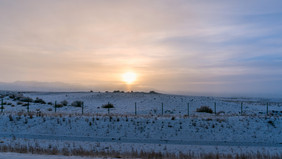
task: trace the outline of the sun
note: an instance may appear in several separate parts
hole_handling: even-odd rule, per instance
[[[137,76],[136,73],[132,72],[127,72],[123,74],[122,75],[122,81],[126,83],[127,84],[131,84],[135,81],[136,81]]]

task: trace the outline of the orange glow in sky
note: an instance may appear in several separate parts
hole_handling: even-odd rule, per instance
[[[132,72],[127,72],[123,74],[122,75],[122,81],[126,83],[127,84],[132,84],[135,80],[136,82],[137,77],[136,73]]]

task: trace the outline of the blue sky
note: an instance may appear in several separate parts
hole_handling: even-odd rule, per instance
[[[137,81],[130,86],[135,90],[149,90],[153,89],[166,92],[179,93],[222,95],[243,95],[282,96],[282,6],[282,2],[277,0],[264,1],[260,0],[237,1],[216,0],[212,1],[208,0],[158,0],[154,1],[146,0],[114,0],[96,1],[84,0],[80,1],[70,0],[61,1],[51,0],[38,1],[34,0],[20,1],[0,0],[0,7],[0,64],[1,82],[28,81],[55,82],[74,83],[100,89],[123,89],[127,87],[121,80],[121,76],[124,72],[131,71],[138,75]]]

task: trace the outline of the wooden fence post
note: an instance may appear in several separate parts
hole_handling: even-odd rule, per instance
[[[267,103],[266,115],[268,115],[268,109],[269,103]]]
[[[241,102],[241,114],[242,116],[243,108],[243,102]]]
[[[55,112],[56,114],[57,102],[58,101],[55,101],[55,106],[54,104]]]
[[[216,115],[216,102],[214,102],[214,109]]]
[[[82,110],[82,116],[84,113],[84,103],[83,101],[81,106]]]
[[[135,101],[135,115],[137,115],[137,103]]]
[[[163,114],[163,102],[162,104],[162,116]]]
[[[29,114],[29,107],[30,103],[28,101],[27,106],[27,111]]]
[[[187,114],[189,117],[189,103],[187,103]]]
[[[3,97],[1,100],[1,112],[3,113],[4,106],[2,105],[4,105],[3,101]]]

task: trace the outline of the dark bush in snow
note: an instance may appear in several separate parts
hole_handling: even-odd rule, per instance
[[[32,102],[34,100],[32,98],[28,97],[20,97],[19,100],[23,102]]]
[[[28,103],[24,103],[24,104],[21,105],[23,106],[29,106],[29,104]]]
[[[199,112],[213,113],[213,111],[210,107],[206,106],[201,106],[199,109],[198,107],[196,111]]]
[[[114,108],[114,105],[110,103],[104,105],[102,105],[102,108]]]
[[[269,120],[268,123],[269,124],[273,126],[274,128],[275,126],[273,122],[274,121]]]
[[[46,102],[44,100],[37,97],[34,101],[34,103],[46,104]]]
[[[55,107],[60,108],[64,106],[64,105],[60,103],[55,105],[57,106]]]
[[[64,106],[67,106],[68,105],[68,101],[64,100],[62,102],[61,100],[61,104]]]
[[[10,96],[9,94],[9,98],[13,99],[17,97],[16,96],[15,94],[11,94]]]
[[[78,107],[82,107],[83,103],[83,101],[75,101],[73,102],[72,102],[71,106]]]
[[[149,91],[150,94],[158,94],[158,92],[154,91]]]

